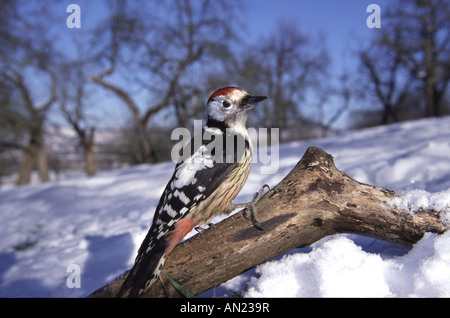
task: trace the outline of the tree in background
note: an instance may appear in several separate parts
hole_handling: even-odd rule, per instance
[[[283,21],[280,21],[273,32],[255,43],[244,48],[243,52],[237,52],[233,62],[227,65],[226,74],[234,81],[249,91],[262,92],[270,97],[253,111],[254,115],[248,118],[249,124],[270,128],[274,127],[282,129],[281,134],[281,140],[288,140],[311,137],[311,119],[306,118],[305,109],[310,107],[309,101],[312,96],[318,97],[320,92],[322,96],[327,92],[323,88],[327,81],[326,77],[329,60],[328,55],[321,38],[313,38],[303,33],[296,24]]]
[[[448,85],[450,78],[450,6],[447,1],[433,0],[411,0],[396,4],[390,4],[383,14],[382,28],[378,30],[370,45],[359,50],[359,83],[354,88],[365,96],[365,101],[370,106],[353,113],[358,119],[354,127],[384,124],[430,116],[441,116],[448,112],[445,96],[448,90]],[[381,110],[372,105],[381,105]],[[362,98],[360,104],[365,103]]]
[[[72,63],[61,65],[60,70],[60,80],[58,84],[60,91],[59,105],[62,114],[66,121],[73,129],[78,137],[79,143],[83,151],[84,161],[84,170],[87,175],[92,175],[96,173],[97,169],[95,141],[95,132],[96,128],[93,122],[93,115],[89,116],[88,108],[89,96],[93,92],[89,92],[86,67],[89,64],[84,60],[79,60]],[[92,101],[90,105],[94,104]]]
[[[420,83],[426,100],[424,112],[424,116],[439,116],[443,114],[443,102],[450,79],[450,2],[443,0],[414,0],[401,3],[389,10],[384,23],[383,43],[396,53],[401,60],[402,65],[409,70],[412,82],[416,78]]]
[[[253,42],[247,39],[239,2],[221,0],[123,1],[86,2],[80,7],[102,9],[101,18],[92,19],[78,30],[71,30],[69,40],[64,18],[68,16],[63,5],[57,0],[49,3],[5,0],[0,3],[0,145],[2,162],[21,161],[19,184],[28,182],[33,168],[37,165],[42,180],[48,180],[47,151],[57,152],[47,138],[53,141],[57,134],[49,128],[49,121],[72,126],[79,147],[66,144],[64,151],[83,152],[86,171],[89,175],[106,162],[134,164],[167,160],[170,153],[170,142],[159,142],[160,137],[167,140],[171,129],[177,126],[190,127],[193,119],[204,118],[205,98],[219,86],[238,85],[250,92],[260,92],[271,97],[256,108],[248,122],[255,127],[280,128],[282,141],[323,136],[333,132],[335,122],[351,109],[350,104],[364,106],[351,114],[356,118],[363,118],[365,124],[382,124],[426,116],[438,116],[450,111],[447,98],[449,77],[449,4],[440,0],[413,0],[383,8],[383,22],[371,44],[356,53],[360,68],[355,72],[347,68],[340,74],[330,74],[331,67],[324,39],[306,34],[294,22],[282,21],[269,33]],[[94,134],[107,137],[109,145],[104,148],[94,146]],[[104,115],[114,117],[114,126],[105,134]],[[55,162],[63,162],[67,157],[60,153],[53,155]],[[117,115],[110,110],[117,107],[125,112]]]
[[[51,39],[36,20],[27,20],[26,16],[38,12],[42,18],[48,17],[48,12],[43,8],[30,8],[31,11],[17,7],[18,2],[7,1],[2,3],[2,18],[1,31],[2,44],[0,50],[0,79],[3,88],[7,88],[7,97],[0,106],[2,134],[0,138],[2,145],[10,148],[21,149],[23,157],[17,182],[19,185],[29,183],[33,169],[37,166],[40,180],[45,181],[49,180],[47,158],[44,139],[44,126],[51,107],[57,99],[56,78],[54,64],[58,57],[54,49]]]
[[[106,23],[101,24],[97,35],[107,39],[101,51],[108,52],[101,57],[105,67],[99,74],[90,76],[90,80],[111,92],[125,104],[132,114],[140,148],[139,162],[155,162],[158,158],[158,151],[148,133],[148,122],[159,112],[172,107],[174,109],[172,125],[178,124],[185,125],[197,112],[199,108],[195,101],[195,97],[204,92],[199,88],[205,83],[202,79],[203,70],[208,68],[208,62],[212,63],[222,55],[233,35],[228,19],[232,16],[234,6],[233,2],[204,0],[200,1],[176,1],[159,3],[145,1],[131,6],[126,1],[117,1]],[[158,14],[158,10],[166,10],[172,14],[163,18]]]
[[[381,118],[375,122],[382,125],[399,121],[401,115],[402,107],[407,97],[412,91],[413,86],[407,72],[402,64],[402,57],[388,45],[384,42],[382,38],[373,42],[376,44],[367,49],[362,50],[359,54],[361,74],[366,78],[365,84],[359,88],[371,93],[374,96],[378,103],[382,105]]]

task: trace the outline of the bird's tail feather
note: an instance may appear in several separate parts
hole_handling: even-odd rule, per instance
[[[141,259],[137,259],[134,266],[130,271],[121,288],[116,297],[134,297],[138,296],[140,292],[144,290],[152,284],[159,276],[161,268],[165,261],[166,255],[166,244],[165,240],[159,240],[156,244],[147,254],[143,255]]]
[[[135,264],[130,271],[121,288],[117,296],[120,297],[136,297],[142,291],[149,287],[159,276],[161,268],[165,261],[166,257],[183,238],[188,233],[192,230],[196,223],[191,217],[187,217],[180,220],[168,231],[158,239],[159,232],[155,232],[152,225],[138,252]],[[151,249],[146,251],[154,240],[157,240],[155,244]]]

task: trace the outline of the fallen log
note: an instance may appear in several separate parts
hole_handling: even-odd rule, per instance
[[[319,148],[310,147],[295,167],[283,180],[264,195],[256,205],[262,231],[256,229],[239,213],[232,215],[213,227],[203,231],[178,245],[168,257],[162,271],[192,294],[198,295],[225,282],[258,265],[295,248],[305,247],[329,235],[340,233],[355,233],[379,238],[404,245],[411,245],[418,241],[426,232],[443,233],[449,228],[441,219],[441,211],[417,211],[413,213],[395,208],[388,202],[397,196],[393,191],[358,182],[336,168],[332,156]],[[89,297],[115,297],[127,273],[126,272],[112,282],[92,293]],[[162,284],[157,281],[141,297],[167,297],[167,293]],[[181,295],[166,280],[165,284],[170,294],[176,297]]]

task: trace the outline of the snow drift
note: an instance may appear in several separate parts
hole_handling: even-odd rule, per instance
[[[174,164],[167,162],[154,165],[143,165],[115,171],[100,173],[93,177],[73,177],[44,184],[19,187],[5,187],[0,190],[0,297],[85,297],[132,266],[137,250],[149,227],[155,207],[164,188],[172,173]],[[450,297],[450,233],[441,235],[427,234],[411,250],[376,239],[353,235],[337,235],[323,239],[308,248],[295,250],[239,276],[203,296],[222,296],[232,289],[250,297]],[[401,197],[388,203],[407,209],[412,213],[419,208],[427,209],[450,210],[450,117],[428,119],[343,133],[329,138],[290,143],[279,146],[279,170],[274,174],[258,174],[258,163],[254,167],[247,183],[235,202],[250,200],[253,194],[264,183],[274,186],[292,169],[309,146],[318,146],[334,156],[337,167],[359,181],[398,191]],[[71,284],[73,264],[80,268],[79,285]]]

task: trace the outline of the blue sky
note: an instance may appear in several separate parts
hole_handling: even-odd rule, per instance
[[[335,67],[339,67],[351,57],[350,51],[360,48],[360,45],[366,46],[370,39],[380,29],[369,29],[366,25],[366,19],[371,14],[366,12],[367,5],[374,3],[381,7],[381,17],[383,17],[383,8],[390,2],[387,0],[229,0],[233,1],[240,1],[244,9],[244,13],[246,38],[251,42],[273,32],[277,24],[281,20],[294,21],[304,33],[314,36],[320,34],[324,36]],[[87,1],[67,0],[63,2],[65,7],[71,3],[79,4],[82,12],[82,28],[86,30],[93,26],[104,17],[99,0]],[[63,16],[67,17],[68,13]]]
[[[383,17],[383,9],[389,1],[383,0],[261,0],[243,0],[246,6],[245,16],[248,23],[248,34],[253,40],[272,32],[278,22],[282,19],[296,22],[299,27],[304,33],[314,36],[318,34],[323,34],[334,66],[337,70],[353,64],[351,52],[361,47],[366,46],[379,29],[371,29],[366,26],[366,19],[371,14],[366,12],[368,4],[378,4],[381,9],[381,21]]]
[[[381,7],[381,18],[383,22],[383,10],[389,2],[385,0],[232,0],[241,2],[243,9],[243,15],[245,27],[242,31],[249,43],[253,43],[262,37],[272,34],[280,20],[294,21],[304,34],[316,39],[319,35],[324,37],[327,50],[331,60],[329,73],[336,79],[342,73],[344,68],[353,69],[357,64],[355,51],[368,45],[372,37],[381,30],[368,28],[365,21],[370,14],[366,12],[367,6],[372,3],[377,4]],[[104,18],[104,2],[96,0],[64,0],[56,10],[63,10],[62,21],[65,26],[65,20],[69,14],[65,12],[67,5],[72,3],[79,4],[81,8],[82,24],[81,32],[88,32],[100,21]],[[64,28],[64,33],[73,35],[75,30]]]
[[[253,42],[257,39],[273,32],[280,20],[295,22],[302,32],[314,39],[320,35],[324,37],[327,51],[331,60],[329,73],[331,77],[330,80],[337,80],[343,73],[345,68],[355,72],[358,65],[356,51],[367,47],[381,29],[369,28],[365,22],[371,13],[366,11],[369,4],[378,4],[381,10],[381,27],[383,27],[383,9],[389,4],[389,0],[256,0],[241,0],[246,8],[244,15],[246,22],[249,41]],[[332,127],[337,128],[343,128],[347,127],[348,113]],[[327,106],[333,114],[333,109],[338,106],[332,101],[328,101]],[[317,115],[313,109],[303,109],[306,115],[310,110],[313,120]]]

